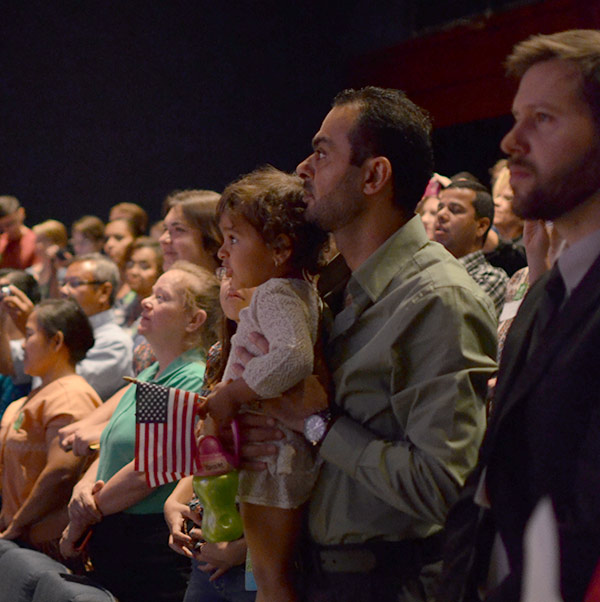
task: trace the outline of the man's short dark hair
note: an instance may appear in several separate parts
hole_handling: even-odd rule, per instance
[[[39,303],[41,299],[41,295],[38,282],[34,276],[24,271],[10,268],[5,268],[0,271],[0,278],[5,278],[11,284],[23,292],[33,304]]]
[[[581,73],[583,82],[582,91],[583,96],[589,105],[598,129],[600,130],[600,31],[589,29],[577,29],[564,31],[548,35],[535,35],[515,45],[512,52],[506,60],[507,73],[518,78],[522,77],[529,68],[538,63],[556,59],[569,62],[576,66]]]
[[[488,228],[484,234],[483,239],[483,243],[485,243],[489,231],[493,224],[494,218],[494,205],[492,197],[488,190],[484,185],[477,181],[465,178],[458,178],[455,176],[451,179],[451,183],[444,189],[467,189],[475,192],[475,197],[472,202],[475,212],[476,219],[488,217],[490,222]]]
[[[13,196],[3,195],[5,196],[0,196],[0,218],[5,217],[15,212],[20,208],[20,204],[17,198]]]
[[[358,90],[350,89],[343,91],[336,96],[333,102],[333,107],[349,104],[357,104],[360,113],[348,136],[352,149],[351,164],[361,166],[368,157],[384,156],[391,162],[395,203],[405,211],[407,215],[412,215],[425,189],[433,171],[433,154],[430,137],[431,129],[431,122],[427,113],[412,102],[402,91],[369,86]]]

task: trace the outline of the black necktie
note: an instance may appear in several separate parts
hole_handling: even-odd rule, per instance
[[[566,291],[564,282],[557,264],[552,267],[549,278],[546,282],[537,313],[530,343],[529,352],[533,351],[553,319],[559,311],[564,300]]]

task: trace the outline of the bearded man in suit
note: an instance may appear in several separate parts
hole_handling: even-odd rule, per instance
[[[564,601],[582,600],[600,555],[600,382],[597,351],[600,338],[600,30],[572,30],[550,35],[537,35],[515,46],[507,61],[508,72],[521,80],[513,103],[514,125],[500,145],[509,156],[514,212],[526,219],[552,220],[568,246],[550,272],[534,284],[522,304],[507,338],[498,377],[495,404],[476,468],[448,519],[446,561],[440,600],[520,601],[524,561],[523,538],[525,526],[539,500],[548,496],[556,514],[560,547],[560,587]]]

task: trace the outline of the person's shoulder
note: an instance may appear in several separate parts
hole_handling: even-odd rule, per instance
[[[496,276],[497,278],[502,279],[508,281],[509,277],[506,271],[502,267],[495,266],[486,260],[484,266],[486,273],[492,274]]]
[[[313,302],[318,298],[318,293],[316,287],[310,282],[306,280],[298,278],[271,278],[257,288],[253,296],[252,303],[256,306],[266,306],[270,307],[282,303],[285,299],[294,301]]]
[[[206,353],[197,349],[193,349],[185,352],[174,361],[175,363],[171,365],[171,369],[167,369],[166,379],[161,384],[192,390],[199,390],[204,380],[206,364]]]
[[[314,289],[313,285],[307,281],[299,278],[271,278],[257,287],[256,291],[259,295],[272,294],[282,294],[284,295],[297,293],[299,291]]]
[[[92,394],[92,396],[97,396],[95,389],[90,385],[86,379],[79,374],[75,373],[70,375],[64,376],[56,380],[48,386],[54,386],[54,388],[66,390],[74,392],[79,392],[83,394]]]
[[[475,290],[472,279],[461,262],[459,261],[439,243],[430,242],[419,250],[412,258],[412,270],[405,274],[399,273],[395,279],[400,283],[407,278],[419,283],[425,288],[433,292],[437,290],[450,287],[465,288]]]
[[[464,311],[470,311],[473,307],[482,308],[491,315],[495,315],[489,296],[482,289],[469,274],[463,265],[446,250],[443,246],[436,243],[432,243],[425,246],[420,252],[416,253],[413,259],[414,266],[412,272],[408,276],[398,273],[392,284],[398,287],[406,287],[415,302],[419,301],[426,303],[433,301],[439,301],[438,306],[454,309],[458,306]]]
[[[94,329],[94,335],[97,339],[99,334],[106,344],[111,343],[116,344],[120,343],[128,346],[133,347],[133,340],[131,336],[127,331],[117,324],[117,322],[107,316],[107,319],[95,328]]]
[[[85,406],[100,406],[102,402],[97,392],[84,378],[77,374],[60,377],[39,391],[39,401],[49,408],[59,407],[57,408],[69,407],[75,404],[82,404]]]

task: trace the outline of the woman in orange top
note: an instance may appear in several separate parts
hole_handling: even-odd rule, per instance
[[[0,538],[20,541],[58,558],[58,540],[68,521],[67,506],[73,488],[86,464],[86,460],[62,450],[58,441],[58,430],[63,426],[84,417],[101,404],[101,400],[93,388],[81,377],[75,373],[75,366],[85,355],[94,342],[92,329],[85,314],[74,301],[52,299],[38,304],[27,320],[24,348],[24,372],[41,379],[41,384],[27,396],[10,404],[3,416],[0,427],[0,459],[2,507],[0,515]]]

